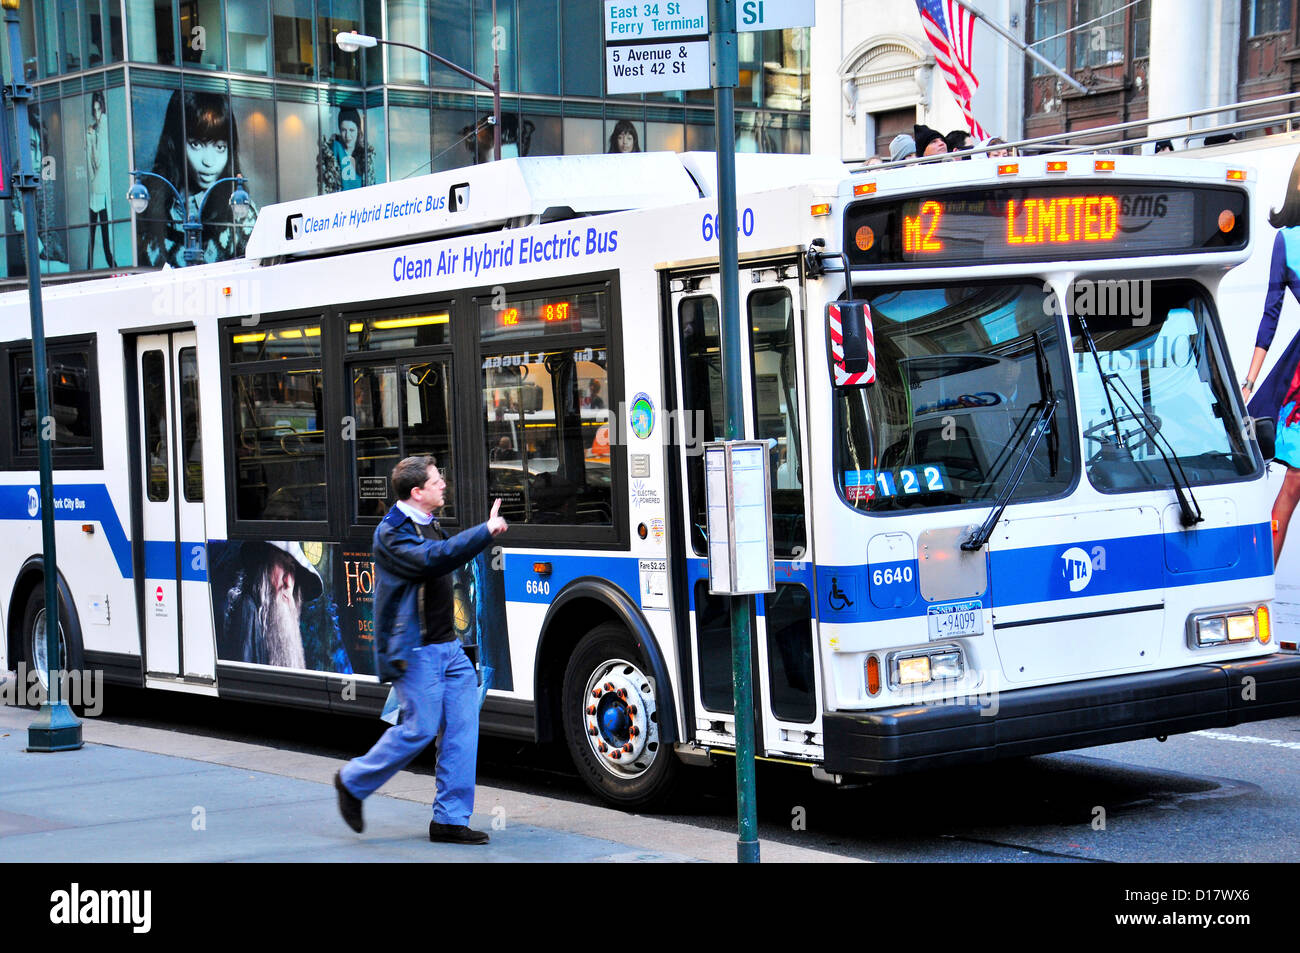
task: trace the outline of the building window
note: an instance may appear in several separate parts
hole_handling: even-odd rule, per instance
[[[1066,60],[1066,37],[1062,35],[1067,29],[1065,0],[1034,0],[1032,11],[1032,19],[1033,27],[1031,44],[1037,52],[1054,65],[1063,70],[1069,66]],[[1034,75],[1041,75],[1048,72],[1045,66],[1037,60],[1032,60]]]
[[[314,79],[315,63],[312,0],[274,0],[273,15],[276,72],[278,76],[305,79]]]
[[[1121,0],[1074,0],[1074,22],[1079,25],[1074,34],[1074,69],[1103,67],[1124,61],[1124,20]]]
[[[129,56],[132,61],[173,65],[176,63],[176,29],[171,0],[126,0],[126,10],[129,39]]]
[[[1247,0],[1246,11],[1247,36],[1252,37],[1289,31],[1291,27],[1291,0]]]
[[[1034,0],[1031,6],[1031,46],[1047,60],[1064,71],[1073,72],[1088,68],[1102,68],[1122,63],[1131,58],[1145,58],[1149,53],[1150,0],[1140,0],[1131,4],[1123,0]],[[1041,62],[1032,61],[1033,76],[1044,75],[1050,71]]]

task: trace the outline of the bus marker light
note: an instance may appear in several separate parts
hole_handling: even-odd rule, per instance
[[[533,571],[538,574],[543,575],[549,575],[552,571],[552,564],[549,562],[535,562],[533,565]]]
[[[94,524],[83,524],[81,528],[84,533],[92,535],[94,534]]]
[[[1298,646],[1297,642],[1289,641],[1283,641],[1279,643],[1279,647],[1284,651],[1295,652],[1298,650]]]
[[[1094,164],[1094,170],[1097,172],[1111,172],[1115,171],[1115,160],[1097,160]]]
[[[1229,169],[1226,176],[1228,181],[1245,181],[1247,177],[1246,171],[1237,169]]]
[[[1261,605],[1256,609],[1255,616],[1258,640],[1261,644],[1266,645],[1271,641],[1271,630],[1270,609],[1265,605]]]
[[[866,662],[866,683],[869,696],[875,696],[879,694],[881,689],[880,666],[880,662],[879,657],[875,655],[870,655]]]
[[[229,297],[232,293],[232,287],[226,286],[222,288],[224,296]]]
[[[813,217],[823,217],[831,215],[831,207],[829,203],[823,203],[811,206],[810,212]]]
[[[878,187],[875,181],[861,184],[854,186],[854,196],[860,196],[874,194]]]
[[[1218,226],[1220,231],[1226,234],[1231,232],[1235,227],[1236,223],[1235,214],[1230,210],[1225,209],[1221,211],[1218,217]]]
[[[997,174],[1000,176],[1011,175],[1017,175],[1019,172],[1019,167],[1018,163],[1014,163],[1010,164],[1000,164],[997,169]]]
[[[1046,166],[1046,171],[1049,173],[1064,173],[1068,171],[1068,165],[1067,161],[1057,160],[1055,161],[1049,161]]]

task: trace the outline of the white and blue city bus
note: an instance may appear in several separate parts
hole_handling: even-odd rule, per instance
[[[530,740],[564,739],[585,782],[619,806],[650,806],[668,793],[680,765],[731,752],[735,742],[727,602],[708,592],[702,449],[723,432],[714,158],[703,154],[518,159],[263,208],[242,260],[47,288],[61,619],[67,663],[131,685],[374,715],[388,691],[376,680],[369,539],[393,497],[386,476],[401,457],[431,452],[448,478],[447,529],[480,522],[497,496],[512,529],[455,579],[457,625],[483,676],[483,731]],[[808,157],[738,156],[745,434],[770,446],[776,590],[756,600],[754,660],[757,752],[838,779],[1041,753],[1282,716],[1300,711],[1300,655],[1280,650],[1268,624],[1273,585],[1263,456],[1247,427],[1224,350],[1214,294],[1224,274],[1250,254],[1251,182],[1220,165],[1164,158],[982,160],[851,175],[838,163]],[[25,294],[0,297],[0,387],[11,428],[0,449],[2,663],[40,666],[44,621],[35,420]],[[842,369],[871,365],[873,384],[842,376],[827,328],[833,303],[847,341],[873,340],[874,360],[851,348]]]

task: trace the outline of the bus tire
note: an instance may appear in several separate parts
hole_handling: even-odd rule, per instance
[[[43,689],[48,693],[46,666],[47,651],[44,640],[45,600],[46,595],[43,581],[39,581],[27,596],[23,613],[21,629],[21,651],[29,670],[36,670]],[[73,631],[75,627],[69,624],[70,616],[66,600],[59,596],[60,632],[60,651],[63,672],[80,671],[84,668],[81,646]]]
[[[671,744],[659,742],[657,691],[667,690],[667,686],[656,686],[645,673],[650,670],[625,629],[617,623],[605,623],[588,632],[579,642],[568,661],[563,680],[561,712],[567,744],[576,769],[591,790],[614,806],[626,809],[651,809],[664,806],[670,795],[680,767]]]

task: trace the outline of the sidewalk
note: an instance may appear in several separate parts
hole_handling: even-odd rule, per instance
[[[25,750],[33,710],[0,705],[0,847],[7,861],[290,862],[735,862],[736,834],[480,785],[471,826],[491,832],[492,841],[486,847],[431,844],[426,838],[434,783],[433,777],[401,772],[365,804],[366,832],[356,836],[338,815],[332,778],[340,763],[335,759],[165,730],[125,725],[102,719],[83,718],[84,748],[76,752],[30,753]],[[764,842],[761,849],[764,862],[846,862],[852,859],[819,851]]]

